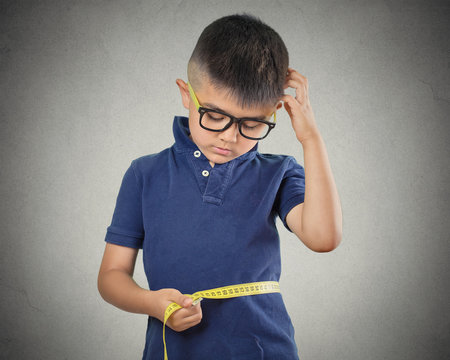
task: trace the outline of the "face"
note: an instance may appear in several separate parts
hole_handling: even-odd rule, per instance
[[[245,138],[239,133],[238,124],[234,123],[231,127],[222,132],[215,132],[204,129],[200,126],[199,121],[200,115],[189,93],[188,86],[184,81],[177,79],[177,83],[180,88],[183,104],[189,111],[189,126],[191,133],[190,138],[196,144],[199,149],[209,160],[213,167],[215,163],[221,164],[232,160],[242,155],[252,149],[258,141]],[[200,105],[206,108],[217,108],[237,118],[250,117],[259,117],[263,116],[269,119],[274,111],[281,106],[280,102],[277,106],[268,106],[254,109],[248,108],[249,109],[242,108],[232,99],[226,96],[226,91],[216,89],[208,82],[203,82],[202,87],[194,90]]]

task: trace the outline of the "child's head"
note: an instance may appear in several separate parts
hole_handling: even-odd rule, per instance
[[[275,104],[283,94],[283,88],[289,63],[288,52],[283,41],[277,32],[257,18],[247,14],[241,15],[237,14],[223,17],[213,22],[205,28],[200,36],[188,63],[188,80],[196,91],[200,89],[203,81],[207,78],[216,89],[224,89],[229,93],[230,97],[236,99],[241,107],[260,107]]]
[[[279,100],[283,93],[289,61],[287,48],[280,36],[270,27],[257,18],[247,14],[240,15],[236,14],[219,18],[206,27],[200,36],[188,63],[188,79],[193,91],[189,92],[188,85],[181,80],[177,80],[182,96],[184,106],[190,110],[189,122],[191,137],[208,159],[215,163],[224,163],[247,152],[256,144],[257,140],[244,137],[235,123],[222,132],[212,132],[199,125],[199,115],[193,96],[197,98],[201,107],[219,109],[237,118],[250,117],[273,121],[272,113],[281,106]],[[210,146],[230,149],[230,153],[217,151]]]

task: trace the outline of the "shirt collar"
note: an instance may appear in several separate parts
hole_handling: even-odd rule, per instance
[[[175,140],[174,148],[177,152],[184,153],[199,150],[197,146],[189,137],[190,133],[189,126],[189,119],[184,116],[175,116],[173,123],[173,133]],[[256,155],[258,151],[258,141],[254,147],[244,154],[232,160],[233,161],[238,160],[242,160],[253,159]]]

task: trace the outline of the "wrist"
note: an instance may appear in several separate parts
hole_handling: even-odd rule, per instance
[[[307,133],[303,133],[301,136],[297,136],[297,140],[304,146],[310,143],[316,143],[319,141],[321,141],[321,137],[320,133],[317,128],[311,130]]]
[[[158,312],[156,295],[156,291],[149,290],[145,290],[143,293],[143,301],[142,299],[143,307],[143,312],[148,315],[152,317],[158,318]]]

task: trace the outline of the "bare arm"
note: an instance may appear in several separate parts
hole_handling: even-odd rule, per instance
[[[334,250],[339,244],[342,237],[342,215],[340,202],[330,165],[324,142],[319,132],[309,100],[308,89],[308,79],[289,67],[284,88],[292,87],[296,89],[296,96],[284,95],[282,99],[289,115],[297,138],[303,147],[305,175],[305,202],[296,206],[286,215],[286,221],[289,227],[306,246],[315,251],[322,252]]]
[[[136,284],[132,277],[134,273],[135,262],[139,249],[116,245],[107,243],[98,276],[98,290],[105,301],[123,310],[134,313],[149,314],[154,314],[152,307],[151,292],[142,288]]]
[[[319,252],[331,251],[339,245],[342,235],[342,217],[340,201],[329,163],[324,143],[319,133],[317,135],[308,139],[303,141],[305,177],[305,198],[304,203],[298,205],[291,210],[286,217],[286,221],[289,227],[306,246],[312,250]]]
[[[123,310],[134,313],[146,314],[163,321],[166,307],[172,302],[176,302],[184,307],[173,314],[168,320],[167,325],[176,331],[182,331],[197,324],[201,321],[202,315],[200,304],[192,306],[192,299],[182,294],[177,289],[163,289],[155,291],[147,290],[140,287],[132,278],[134,270],[138,249],[107,243],[98,275],[98,289],[103,299],[109,303]]]

